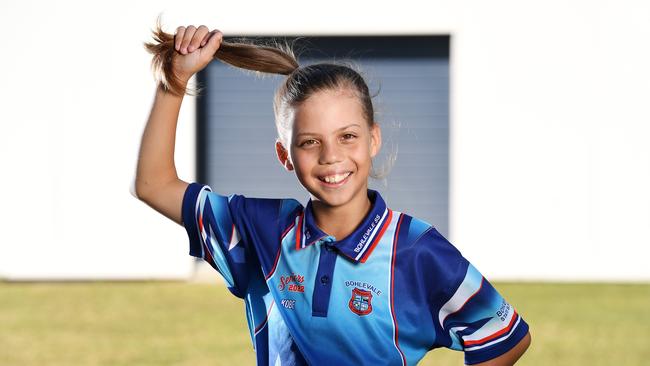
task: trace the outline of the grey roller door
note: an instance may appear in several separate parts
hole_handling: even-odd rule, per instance
[[[298,39],[299,59],[301,66],[320,61],[353,60],[360,65],[373,95],[377,121],[381,124],[384,140],[381,154],[375,159],[375,167],[381,167],[390,153],[397,149],[397,159],[389,176],[383,181],[370,180],[369,187],[379,190],[391,208],[419,217],[435,225],[443,235],[448,235],[449,155],[449,36],[378,36],[374,37],[311,37]],[[238,193],[253,197],[294,197],[305,205],[309,194],[299,183],[294,174],[285,171],[277,161],[274,149],[276,135],[272,105],[273,92],[285,76],[272,76],[256,77],[251,73],[214,61],[199,74],[197,80],[205,86],[204,95],[197,100],[197,164],[198,180],[211,185],[215,191],[224,194]]]

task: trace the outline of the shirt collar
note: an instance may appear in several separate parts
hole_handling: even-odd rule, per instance
[[[296,250],[300,250],[321,240],[331,242],[330,245],[336,248],[347,257],[356,262],[365,262],[374,248],[380,240],[391,221],[392,217],[392,211],[386,205],[379,192],[368,188],[367,193],[371,203],[371,209],[369,213],[362,222],[352,233],[342,240],[334,241],[334,238],[324,232],[316,225],[312,210],[312,200],[310,199],[298,219],[298,230],[296,234]]]

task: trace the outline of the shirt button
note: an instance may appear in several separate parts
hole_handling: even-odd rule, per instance
[[[329,277],[327,275],[323,275],[320,279],[322,284],[324,285],[328,283]]]

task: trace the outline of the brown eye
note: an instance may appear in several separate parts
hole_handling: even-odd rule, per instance
[[[301,148],[303,146],[308,146],[314,144],[316,141],[313,139],[308,139],[310,140],[306,140],[300,144]]]
[[[347,133],[343,135],[343,137],[345,140],[349,140],[357,137],[356,136],[356,135],[349,133]]]

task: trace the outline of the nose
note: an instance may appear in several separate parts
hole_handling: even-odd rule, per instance
[[[324,141],[321,146],[321,149],[319,159],[319,164],[333,164],[341,161],[342,154],[338,145],[339,144]]]

